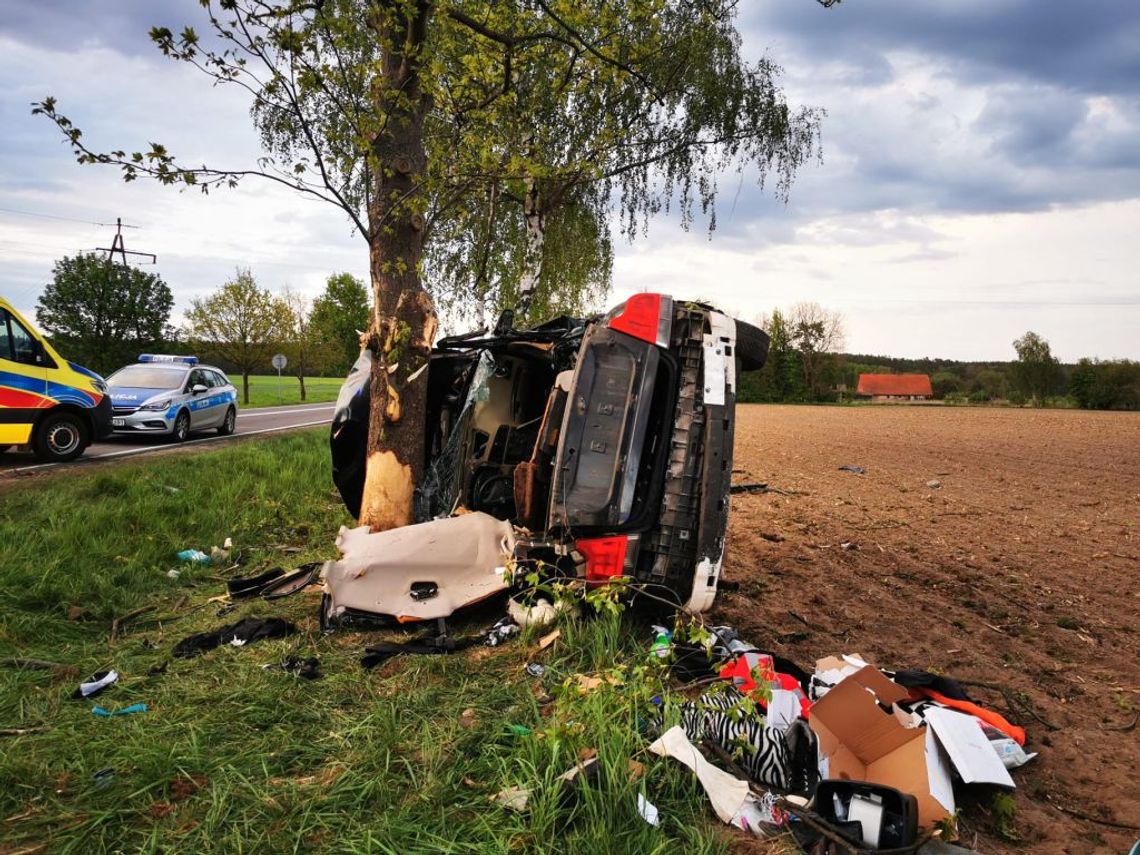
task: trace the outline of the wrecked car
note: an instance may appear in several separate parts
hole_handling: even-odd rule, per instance
[[[513,525],[512,559],[594,581],[628,576],[645,594],[695,613],[711,607],[720,577],[728,515],[737,371],[760,369],[767,355],[768,335],[703,303],[679,301],[662,294],[639,293],[604,315],[583,319],[561,317],[528,329],[514,329],[511,312],[504,312],[495,328],[440,339],[429,358],[424,476],[416,491],[416,523],[448,518],[459,512],[479,512]],[[372,355],[365,350],[342,387],[331,428],[333,478],[350,513],[359,516],[365,473]],[[390,583],[408,588],[397,597],[406,604],[434,599],[440,581],[408,577]],[[353,606],[331,604],[330,620],[353,612]],[[362,539],[342,531],[342,551]],[[488,579],[502,558],[488,558]],[[418,616],[434,616],[430,609],[417,608]],[[397,612],[381,606],[363,611]]]

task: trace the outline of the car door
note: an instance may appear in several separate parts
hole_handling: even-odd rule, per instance
[[[210,426],[212,413],[209,407],[210,391],[210,385],[203,370],[195,369],[190,372],[184,391],[189,395],[188,404],[191,415],[191,430],[200,430]],[[206,387],[205,391],[194,393],[194,386],[202,386]]]
[[[32,426],[37,415],[53,403],[47,396],[47,372],[45,367],[36,362],[37,340],[5,309],[0,306],[0,446],[23,444],[29,441]]]
[[[211,407],[209,407],[210,417],[209,425],[214,428],[221,425],[225,417],[229,402],[225,393],[226,384],[222,377],[215,371],[204,369],[203,372],[206,377],[206,382],[210,387],[209,395]]]

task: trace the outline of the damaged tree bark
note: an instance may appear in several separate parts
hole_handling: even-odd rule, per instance
[[[431,8],[429,0],[418,0],[412,4],[374,0],[369,24],[386,47],[383,57],[383,85],[379,97],[385,122],[373,140],[374,190],[368,212],[370,235],[370,267],[374,306],[367,342],[374,353],[366,475],[359,523],[378,531],[412,523],[414,490],[423,472],[427,362],[438,324],[433,305],[420,280],[424,232],[422,180],[427,166],[422,130],[427,107],[420,82],[421,60]]]

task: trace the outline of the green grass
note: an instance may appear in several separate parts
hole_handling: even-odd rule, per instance
[[[530,638],[444,657],[404,656],[368,673],[357,662],[364,646],[389,634],[319,632],[316,596],[304,593],[277,603],[247,602],[222,619],[210,599],[224,592],[225,568],[184,569],[177,579],[167,577],[179,548],[203,548],[233,536],[245,576],[279,563],[287,567],[332,555],[335,531],[348,520],[330,486],[324,433],[317,430],[190,456],[170,456],[96,471],[67,473],[0,492],[0,657],[36,657],[76,667],[82,675],[115,666],[122,679],[92,702],[69,698],[77,679],[47,671],[0,668],[0,728],[37,731],[0,740],[0,839],[17,850],[42,844],[51,852],[554,852],[721,852],[727,839],[692,775],[679,764],[646,755],[643,728],[649,695],[664,690],[660,673],[646,665],[647,632],[620,615],[564,621],[561,641],[539,654]],[[290,638],[216,650],[194,660],[170,659],[171,646],[183,637],[249,615],[286,616],[302,630]],[[596,748],[604,772],[575,803],[562,804],[555,778],[573,764],[581,748]],[[312,683],[261,668],[291,653],[319,657],[327,678]],[[584,696],[567,683],[577,672],[611,670],[627,676],[623,683]],[[509,785],[533,788],[530,810],[516,814],[488,801]],[[149,704],[147,713],[106,719],[91,715],[94,702],[111,709],[138,702]],[[661,828],[651,828],[635,812],[639,790],[661,809]],[[502,614],[494,605],[453,627],[457,633],[476,632]],[[131,622],[111,641],[110,619],[145,606],[155,607]],[[544,661],[548,670],[540,680],[525,675],[527,661]],[[627,773],[631,756],[645,764],[648,773],[638,781]],[[531,736],[512,735],[508,723],[531,727]],[[537,698],[545,692],[556,698],[543,714]],[[474,726],[461,726],[460,713],[475,710]],[[166,673],[148,677],[148,670],[165,662]]]
[[[306,399],[302,402],[300,396],[300,385],[295,377],[283,375],[278,382],[277,375],[250,375],[250,403],[244,406],[252,408],[272,406],[319,403],[335,401],[344,378],[336,377],[314,377],[305,379]],[[242,379],[240,373],[230,375],[230,382],[237,388],[240,402],[242,391]]]

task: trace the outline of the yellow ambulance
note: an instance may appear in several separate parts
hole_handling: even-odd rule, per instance
[[[78,457],[92,441],[106,437],[112,430],[112,407],[105,382],[96,373],[63,359],[45,338],[20,315],[8,301],[0,296],[0,452],[10,446],[30,445],[38,458],[45,462],[64,462]]]

